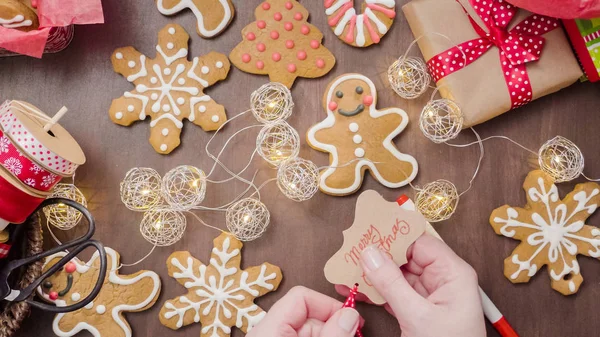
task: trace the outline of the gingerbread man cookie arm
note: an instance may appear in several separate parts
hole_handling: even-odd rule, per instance
[[[222,33],[232,20],[235,13],[234,5],[228,0],[215,0],[211,1],[201,0],[157,0],[157,6],[160,13],[164,15],[173,15],[187,8],[191,10],[196,17],[197,21],[197,31],[200,36],[207,38],[212,38]],[[212,24],[206,22],[218,16],[220,18]]]

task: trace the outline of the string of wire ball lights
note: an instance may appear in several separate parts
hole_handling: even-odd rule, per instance
[[[584,157],[580,149],[571,141],[561,136],[557,136],[544,143],[536,152],[505,136],[491,136],[481,140],[475,129],[471,128],[478,140],[467,144],[451,144],[447,142],[456,138],[463,129],[464,118],[459,105],[455,102],[447,98],[433,99],[440,88],[435,87],[430,99],[422,109],[419,119],[419,127],[425,137],[437,144],[445,143],[450,146],[457,147],[466,147],[478,144],[481,150],[478,164],[467,189],[459,194],[455,185],[450,181],[441,179],[425,184],[422,188],[411,185],[416,191],[415,206],[429,222],[439,222],[449,219],[457,209],[460,197],[470,189],[481,165],[484,153],[483,142],[492,139],[505,139],[536,156],[541,170],[553,177],[556,182],[566,182],[571,181],[581,176],[590,181],[600,181],[600,179],[592,179],[584,175]],[[425,62],[421,57],[407,56],[411,48],[421,37],[419,37],[410,44],[405,54],[396,60],[388,69],[388,79],[393,90],[401,97],[405,99],[414,99],[419,97],[427,91],[430,86],[431,76],[428,71]],[[431,32],[449,40],[445,35]]]

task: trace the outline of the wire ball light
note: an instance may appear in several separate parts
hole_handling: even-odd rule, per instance
[[[538,153],[538,161],[540,166],[543,171],[553,177],[556,182],[563,182],[570,181],[578,177],[582,174],[584,167],[584,158],[580,149],[571,141],[561,136],[556,136],[542,145]]]
[[[204,200],[206,192],[206,176],[203,171],[193,166],[187,165],[183,165],[170,170],[162,179],[161,191],[164,198],[170,206],[177,210],[188,210],[198,205]]]
[[[430,222],[439,222],[449,219],[454,213],[457,207],[459,200],[459,195],[454,184],[446,180],[437,180],[427,184],[418,190],[415,204],[418,211]]]
[[[48,223],[56,228],[63,230],[69,230],[75,227],[80,222],[82,215],[79,211],[62,203],[46,206],[43,210]],[[49,198],[63,198],[72,200],[87,208],[87,200],[83,194],[75,185],[59,183],[55,187]]]
[[[422,132],[427,138],[438,144],[451,140],[457,137],[462,130],[464,119],[461,109],[454,101],[443,98],[442,99],[432,100],[426,104],[421,113],[419,121],[419,125]]]
[[[143,237],[149,242],[157,246],[162,247],[169,246],[177,242],[183,237],[186,227],[186,218],[181,212],[170,209],[154,209],[145,212],[144,217],[140,225],[140,231]]]
[[[394,62],[388,69],[388,79],[393,90],[401,97],[407,99],[414,99],[419,97],[427,90],[431,80],[431,77],[427,69],[427,66],[422,58],[410,56],[409,57],[403,56]]]
[[[229,231],[238,239],[242,241],[252,241],[261,237],[266,230],[270,222],[270,213],[264,204],[258,200],[253,198],[245,198],[235,203],[228,208],[226,212],[226,225]]]
[[[160,175],[152,168],[132,168],[126,175],[120,186],[120,193],[122,201],[128,209],[135,211],[145,211],[158,205],[162,202],[161,189],[162,180]]]
[[[289,89],[280,83],[276,82],[271,82],[262,86],[252,93],[250,102],[253,114],[260,123],[267,124],[283,121],[291,116],[294,105],[291,92]]]
[[[311,199],[319,190],[319,169],[313,162],[300,158],[293,158],[282,163],[278,170],[277,177],[277,184],[281,192],[289,199],[299,202]]]
[[[280,121],[274,124],[267,124],[262,128],[257,137],[256,149],[259,155],[268,162],[274,166],[278,166],[283,162],[291,158],[294,158],[298,156],[300,149],[300,138],[298,132],[285,121]]]

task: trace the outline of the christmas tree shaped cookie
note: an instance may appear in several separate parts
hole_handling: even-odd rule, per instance
[[[321,44],[323,37],[322,33],[314,26],[307,22],[309,13],[298,1],[290,0],[267,0],[256,8],[255,13],[256,21],[245,27],[242,32],[243,40],[230,54],[230,60],[236,67],[245,72],[269,76],[272,82],[279,82],[291,89],[296,77],[315,78],[323,76],[331,70],[335,63],[335,58],[331,52]]]

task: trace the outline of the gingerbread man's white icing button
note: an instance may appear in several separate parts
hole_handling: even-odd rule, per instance
[[[103,305],[98,305],[96,308],[96,312],[101,315],[105,313],[106,311],[106,307]]]
[[[365,154],[365,150],[362,148],[357,148],[354,153],[356,157],[363,158]]]
[[[88,309],[92,309],[94,306],[94,302],[93,301],[89,303],[83,308],[90,310]]]
[[[359,128],[358,124],[353,122],[349,124],[349,129],[350,131],[356,133],[354,132],[358,132]]]
[[[353,136],[353,142],[356,144],[360,144],[362,141],[362,136],[361,136],[357,134]]]
[[[71,296],[71,300],[75,302],[77,302],[81,299],[81,295],[78,293],[73,293]]]

